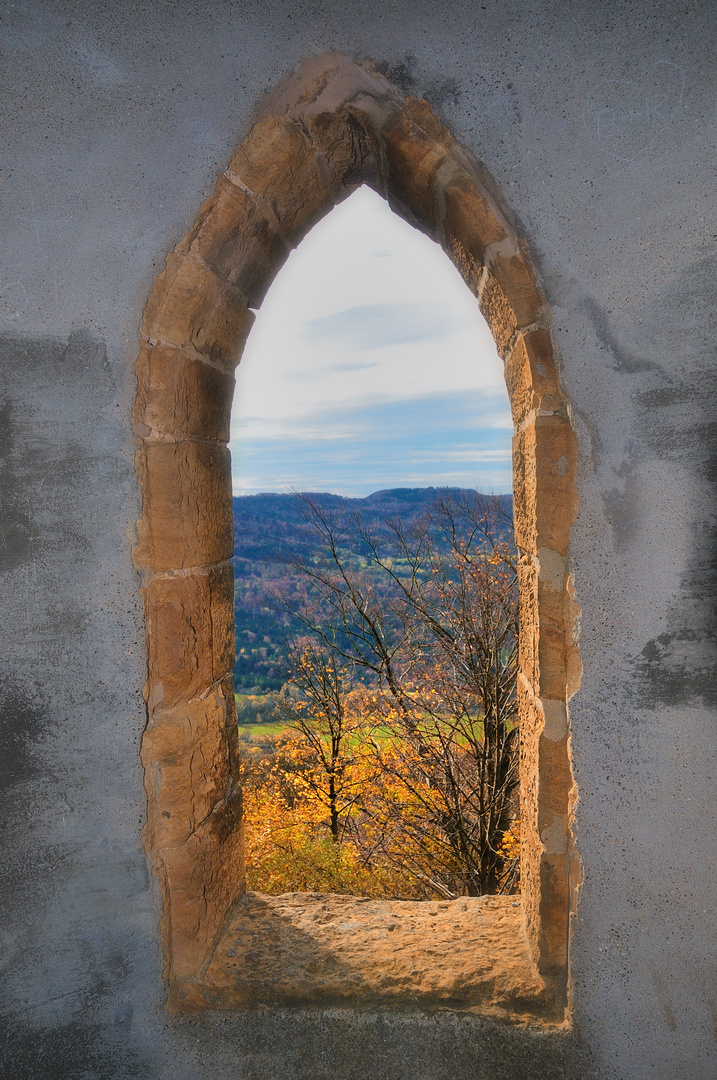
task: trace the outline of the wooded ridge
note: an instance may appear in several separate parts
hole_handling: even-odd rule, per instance
[[[234,497],[235,632],[237,657],[234,673],[236,692],[258,694],[281,689],[286,677],[286,638],[296,628],[276,594],[292,594],[297,586],[296,573],[283,560],[290,556],[311,557],[315,540],[306,528],[305,512],[300,498],[295,494],[268,493]],[[364,498],[351,498],[329,493],[311,493],[312,501],[335,512],[359,512],[366,525],[380,528],[387,519],[399,519],[404,525],[426,512],[438,496],[459,495],[467,489],[426,487],[422,488],[399,488],[377,491]],[[512,495],[495,496],[505,509],[512,510]]]

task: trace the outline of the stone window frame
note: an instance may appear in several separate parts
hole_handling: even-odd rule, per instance
[[[571,767],[568,703],[581,678],[576,607],[569,553],[570,531],[578,506],[576,489],[577,443],[549,332],[551,317],[526,249],[495,183],[472,153],[455,141],[424,100],[403,96],[380,71],[335,53],[305,61],[262,104],[249,131],[186,235],[167,258],[143,312],[134,415],[142,509],[134,558],[141,577],[148,648],[147,723],[141,743],[148,807],[143,843],[160,884],[162,938],[171,1010],[196,1007],[196,989],[236,899],[245,889],[241,794],[237,781],[238,744],[232,671],[234,662],[232,493],[228,444],[234,374],[257,307],[289,252],[325,213],[365,182],[387,199],[392,209],[444,247],[478,301],[502,357],[515,428],[513,447],[515,536],[518,548],[521,623],[519,693],[523,911],[530,952],[562,1016],[568,1003],[570,924],[581,874],[571,826],[576,793]]]

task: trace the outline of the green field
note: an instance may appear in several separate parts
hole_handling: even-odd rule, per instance
[[[237,710],[239,739],[244,742],[259,741],[269,735],[278,735],[287,728],[285,722],[276,715],[276,709],[272,699],[269,695],[256,694],[236,693],[235,698]]]
[[[239,741],[244,742],[261,741],[267,736],[273,736],[278,735],[286,730],[286,726],[279,722],[270,722],[266,723],[260,723],[238,724]]]
[[[261,742],[268,736],[277,736],[290,729],[281,718],[273,718],[274,708],[269,695],[234,694],[237,702],[239,740],[244,743],[253,742]],[[377,726],[372,729],[371,737],[381,744],[396,733],[386,726]],[[355,742],[356,736],[349,736],[348,746]]]

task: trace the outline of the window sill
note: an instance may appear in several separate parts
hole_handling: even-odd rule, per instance
[[[295,893],[273,896],[249,892],[238,901],[201,979],[173,985],[170,1004],[171,1011],[192,1012],[208,1009],[243,1009],[267,1005],[369,1008],[381,1007],[468,1012],[514,1023],[529,1023],[552,1026],[564,1019],[551,1008],[551,996],[531,960],[518,897],[461,898],[444,902],[385,901],[333,894]]]

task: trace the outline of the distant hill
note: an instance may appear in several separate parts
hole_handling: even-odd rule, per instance
[[[311,543],[304,533],[305,522],[301,501],[296,495],[268,493],[233,498],[234,528],[235,611],[237,661],[234,671],[236,690],[245,693],[260,693],[281,688],[285,679],[284,662],[286,637],[292,628],[289,618],[273,594],[276,589],[291,593],[294,582],[289,569],[276,558],[286,552],[310,554]],[[460,495],[466,489],[429,487],[425,488],[400,488],[378,491],[364,498],[348,498],[328,493],[311,493],[313,499],[324,507],[339,511],[359,511],[367,523],[377,525],[389,518],[399,517],[405,523],[425,512],[438,495]],[[499,497],[506,507],[512,507],[512,495]]]

